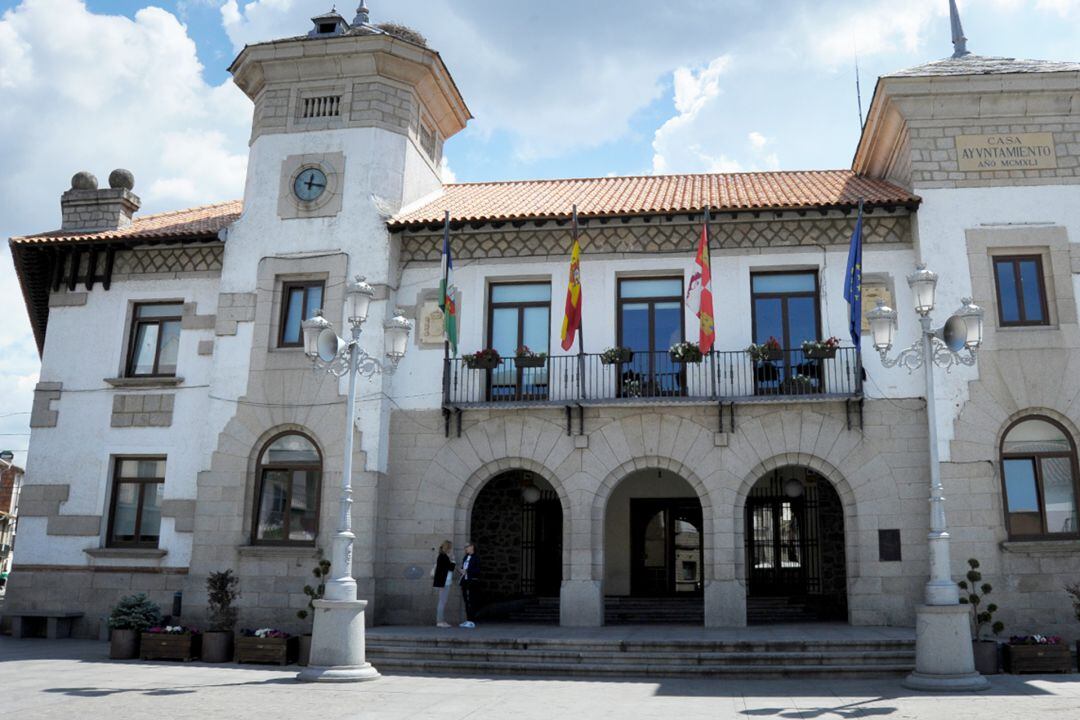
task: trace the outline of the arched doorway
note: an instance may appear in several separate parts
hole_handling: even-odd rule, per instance
[[[703,592],[705,576],[704,540],[702,504],[693,487],[680,476],[668,470],[648,469],[630,473],[615,487],[607,501],[604,528],[604,567],[605,623],[626,623],[675,622],[698,624],[703,622]]]
[[[481,617],[520,621],[557,622],[562,575],[563,511],[557,494],[551,484],[538,474],[524,470],[513,470],[498,475],[485,484],[474,500],[471,516],[470,538],[476,545],[481,564]]]
[[[748,623],[824,621],[842,621],[847,619],[846,563],[844,529],[844,511],[840,498],[828,480],[807,467],[787,466],[772,471],[753,486],[746,501],[745,526],[748,607]]]

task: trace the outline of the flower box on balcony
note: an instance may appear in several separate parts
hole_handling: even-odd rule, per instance
[[[236,639],[235,650],[237,663],[273,663],[285,665],[295,662],[298,656],[298,637],[281,634],[277,636],[267,636],[249,635],[245,633]]]
[[[625,347],[613,347],[605,350],[600,356],[601,363],[605,365],[617,365],[626,364],[632,362],[635,353],[629,348]]]
[[[498,352],[492,349],[485,349],[472,354],[463,355],[462,358],[467,368],[475,370],[492,370],[499,366],[502,359]]]
[[[1006,671],[1015,674],[1023,673],[1072,672],[1069,646],[1059,641],[1052,643],[1017,643],[1011,642],[1005,646],[1004,662]]]
[[[144,660],[171,660],[190,661],[199,658],[201,646],[201,635],[196,631],[184,628],[178,632],[170,629],[152,628],[141,634],[140,645],[140,657]]]
[[[534,355],[522,356],[520,355],[515,357],[515,363],[517,367],[524,368],[535,368],[544,367],[547,362],[547,355]]]
[[[782,360],[783,356],[783,351],[778,340],[774,337],[770,337],[767,341],[761,344],[751,344],[746,350],[752,361],[757,362]]]
[[[682,342],[672,345],[669,351],[669,357],[673,362],[694,364],[702,362],[703,354],[700,348],[696,343],[690,342]]]
[[[802,343],[802,350],[807,358],[816,360],[831,359],[835,358],[836,352],[839,346],[839,340],[835,337],[831,337],[825,340],[815,341],[806,341]]]

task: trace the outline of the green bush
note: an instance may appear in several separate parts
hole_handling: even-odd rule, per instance
[[[305,585],[303,591],[309,598],[307,609],[304,609],[297,612],[297,617],[301,619],[307,619],[314,609],[313,601],[323,598],[325,590],[325,583],[328,576],[331,565],[330,561],[324,558],[322,550],[320,549],[316,552],[319,558],[317,566],[313,570],[313,575],[317,581],[317,586]]]
[[[108,622],[110,629],[128,629],[140,632],[150,627],[160,625],[162,621],[162,615],[159,607],[148,599],[146,594],[141,593],[124,597],[113,607]]]

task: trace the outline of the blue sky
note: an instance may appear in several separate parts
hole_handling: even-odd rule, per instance
[[[864,107],[868,107],[877,75],[950,55],[947,0],[479,0],[369,0],[373,21],[399,21],[420,31],[443,56],[476,119],[447,145],[448,175],[462,181],[674,172],[841,168],[849,165],[859,134],[853,59],[859,53]],[[328,9],[331,0],[0,0],[0,202],[0,236],[54,229],[59,220],[58,199],[75,170],[88,169],[104,179],[114,166],[133,169],[145,213],[241,196],[251,104],[232,84],[225,68],[244,43],[306,33],[310,17]],[[960,5],[970,49],[979,54],[1062,60],[1080,60],[1080,0],[961,0]],[[0,448],[25,449],[29,408],[39,364],[8,253],[0,255],[0,354]],[[351,20],[356,0],[345,0],[339,9]]]

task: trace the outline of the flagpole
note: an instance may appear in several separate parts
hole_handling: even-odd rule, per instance
[[[705,247],[708,254],[708,271],[709,273],[708,284],[711,288],[712,270],[711,255],[710,208],[709,204],[706,204],[704,214]],[[712,386],[712,395],[717,398],[718,377],[719,371],[714,339],[712,346],[709,353],[713,360]],[[701,280],[703,289],[706,285],[706,277]]]
[[[579,319],[577,331],[578,335],[579,379],[579,395],[582,400],[586,399],[585,367],[583,321],[583,299],[582,294],[579,294]],[[575,202],[572,207],[572,223],[573,241],[578,243],[578,229],[577,206]],[[579,261],[579,287],[581,287],[580,282],[580,258]]]
[[[450,361],[450,341],[445,329],[446,315],[449,311],[446,301],[446,295],[448,288],[450,260],[445,256],[448,251],[450,219],[450,211],[446,210],[444,216],[443,258],[442,281],[440,285],[442,289],[442,296],[439,303],[443,313],[444,355],[443,392],[444,402],[448,399],[451,380],[450,375],[451,368]]]

